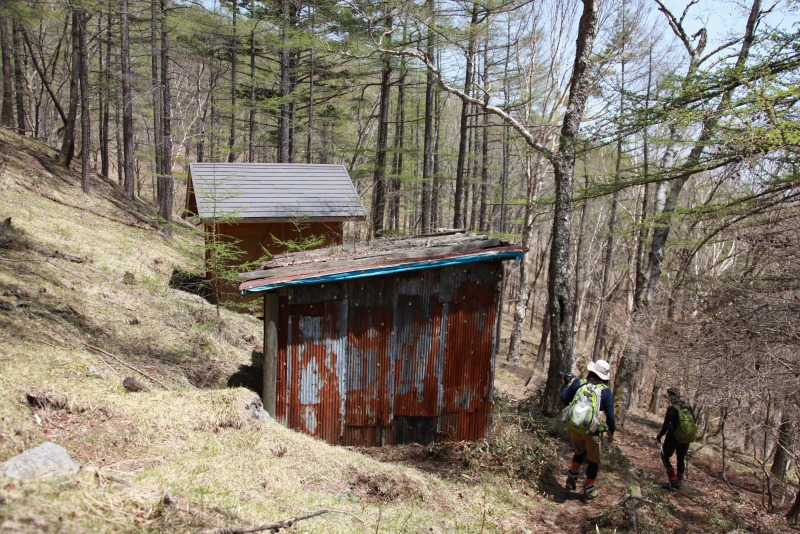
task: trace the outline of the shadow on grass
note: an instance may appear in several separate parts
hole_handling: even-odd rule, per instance
[[[227,381],[228,387],[243,387],[255,392],[261,397],[263,390],[263,352],[259,351],[252,351],[251,356],[251,365],[240,365],[236,373],[230,376]]]

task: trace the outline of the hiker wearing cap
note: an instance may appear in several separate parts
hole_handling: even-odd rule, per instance
[[[568,406],[565,415],[566,424],[575,452],[567,475],[566,486],[568,490],[576,489],[579,472],[584,460],[588,461],[583,496],[584,500],[591,500],[598,496],[598,491],[595,485],[600,465],[600,450],[598,436],[606,429],[609,433],[609,441],[613,440],[613,435],[616,429],[613,407],[613,395],[608,386],[610,375],[610,364],[603,359],[596,362],[589,362],[586,377],[576,379],[562,390],[562,402]],[[599,412],[605,413],[605,424],[599,420]]]
[[[665,486],[672,490],[681,489],[685,471],[685,460],[690,444],[695,439],[696,426],[692,407],[683,401],[680,392],[677,388],[669,388],[665,396],[671,403],[667,409],[662,427],[655,439],[660,442],[665,435],[662,447],[662,459],[668,475],[668,481]],[[673,454],[677,454],[677,473],[673,467],[670,459]]]

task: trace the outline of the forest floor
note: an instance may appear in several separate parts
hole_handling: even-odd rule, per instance
[[[571,452],[562,423],[541,416],[534,407],[542,378],[527,368],[498,364],[491,440],[478,442],[451,442],[370,449],[336,447],[251,415],[258,396],[244,387],[259,373],[262,323],[251,316],[219,310],[201,298],[170,287],[172,270],[194,268],[202,257],[202,239],[186,225],[177,226],[170,241],[159,232],[154,211],[143,202],[126,199],[112,183],[95,178],[91,196],[81,193],[79,175],[55,167],[51,148],[0,130],[0,462],[47,440],[64,445],[84,467],[74,478],[51,481],[0,481],[0,532],[180,532],[256,525],[322,510],[326,514],[296,523],[291,532],[654,532],[785,532],[793,527],[782,517],[794,494],[787,495],[775,513],[764,513],[758,471],[749,459],[733,456],[722,480],[720,456],[715,444],[693,445],[685,488],[673,494],[659,486],[666,481],[654,437],[660,424],[656,416],[633,412],[613,444],[604,444],[598,499],[584,504],[577,493],[563,490],[564,475]],[[127,375],[146,383],[151,392],[130,393],[121,385]]]
[[[748,458],[734,455],[728,461],[725,480],[721,474],[721,456],[715,446],[696,443],[691,446],[684,485],[680,490],[672,491],[663,487],[667,480],[656,436],[663,422],[654,415],[634,411],[616,435],[613,443],[602,442],[602,462],[597,484],[600,491],[599,497],[587,503],[582,500],[580,482],[577,491],[568,491],[563,486],[566,470],[573,452],[565,432],[561,431],[557,422],[549,429],[556,456],[554,472],[547,483],[539,485],[539,494],[530,496],[537,499],[543,493],[550,506],[537,509],[536,515],[530,517],[520,532],[582,533],[595,532],[664,532],[668,533],[717,532],[800,532],[799,526],[787,524],[783,516],[792,502],[793,492],[776,496],[777,513],[765,513],[763,491]],[[385,462],[395,462],[444,477],[469,477],[469,462],[464,462],[464,455],[457,452],[464,444],[435,444],[430,446],[409,445],[386,448],[361,449],[365,453]],[[532,390],[525,387],[526,378],[535,372],[522,368],[502,365],[496,384],[497,392],[513,405],[525,402]],[[511,476],[507,482],[514,488]]]

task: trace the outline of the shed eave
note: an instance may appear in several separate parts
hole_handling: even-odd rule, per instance
[[[224,217],[219,215],[215,217],[209,216],[201,216],[200,219],[203,223],[209,224],[213,222],[229,224],[248,224],[271,223],[279,223],[296,222],[299,217],[271,217],[267,216],[255,217]],[[310,215],[303,217],[304,222],[337,222],[360,221],[365,221],[366,217],[362,215],[328,216],[318,216]]]
[[[460,256],[403,263],[326,273],[315,276],[305,276],[294,279],[278,280],[270,283],[268,278],[245,282],[239,286],[242,297],[252,294],[265,292],[284,287],[317,284],[400,273],[405,272],[495,260],[520,260],[524,254],[524,250],[505,250],[493,252],[484,252]]]

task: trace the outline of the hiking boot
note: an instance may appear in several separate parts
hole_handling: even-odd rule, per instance
[[[673,481],[662,484],[661,487],[668,490],[673,491],[680,489],[681,485],[682,485],[681,482],[677,481]]]
[[[599,496],[599,492],[595,486],[591,485],[592,486],[585,486],[584,489],[583,500],[588,502]]]
[[[569,470],[566,479],[565,486],[567,490],[575,490],[577,486],[576,480],[577,482],[578,473],[573,473]]]

